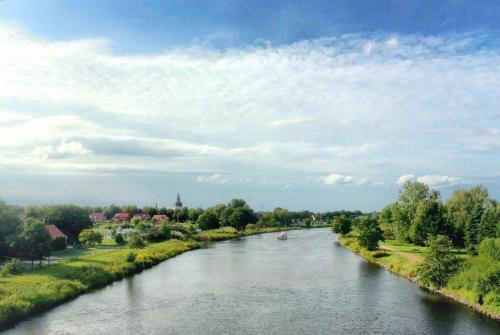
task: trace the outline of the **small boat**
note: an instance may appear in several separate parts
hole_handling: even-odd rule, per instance
[[[286,232],[282,232],[276,236],[276,239],[279,240],[287,240],[287,234]]]

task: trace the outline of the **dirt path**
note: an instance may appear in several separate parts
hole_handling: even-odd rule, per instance
[[[422,256],[418,255],[413,253],[400,251],[391,247],[385,245],[381,245],[380,247],[379,245],[379,249],[393,252],[398,253],[403,256],[411,260],[416,261],[420,261],[422,260]]]

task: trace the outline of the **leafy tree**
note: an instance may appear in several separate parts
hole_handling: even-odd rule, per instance
[[[197,224],[198,224],[198,228],[202,230],[209,230],[216,229],[220,227],[219,221],[216,214],[212,211],[211,210],[207,210],[202,214],[198,217]]]
[[[247,224],[256,222],[256,216],[252,209],[248,206],[244,200],[240,199],[232,199],[224,211],[221,216],[221,222],[227,222],[231,226],[238,230],[243,230],[246,225]]]
[[[457,256],[452,253],[452,242],[447,236],[441,235],[436,236],[431,236],[427,242],[428,247],[424,254],[424,259],[422,263],[418,268],[417,272],[420,279],[425,285],[431,285],[438,288],[445,286],[453,275],[459,268],[459,260]]]
[[[469,214],[467,218],[465,229],[465,245],[468,251],[472,254],[477,254],[478,232],[483,212],[482,206],[478,203],[476,203]]]
[[[134,249],[141,249],[145,247],[145,245],[146,245],[144,240],[140,234],[136,232],[135,232],[130,235],[128,245],[129,243],[129,248]]]
[[[332,223],[332,230],[336,233],[344,235],[350,232],[351,230],[351,220],[346,217],[345,215],[341,215],[341,216],[335,218]]]
[[[128,213],[132,215],[137,214],[140,212],[138,207],[137,206],[132,204],[130,204],[122,206],[122,210],[124,213]]]
[[[154,215],[158,214],[158,212],[157,208],[149,206],[144,206],[142,209],[142,213],[144,213],[150,215],[152,217]]]
[[[188,211],[188,219],[192,221],[192,222],[196,222],[200,215],[204,212],[203,209],[199,208],[189,208]]]
[[[126,242],[123,236],[123,234],[119,233],[117,233],[114,237],[115,242],[119,245],[124,245]]]
[[[291,216],[289,211],[278,207],[274,209],[271,215],[271,222],[275,225],[280,226],[284,226],[286,227],[291,226],[292,222]]]
[[[410,228],[409,235],[412,242],[419,245],[424,245],[429,236],[438,234],[449,235],[451,234],[451,230],[448,225],[444,213],[444,209],[441,203],[437,200],[432,199],[428,199],[420,202],[417,207],[415,215]]]
[[[362,246],[369,250],[373,250],[377,249],[378,245],[378,241],[383,240],[382,231],[380,227],[377,219],[373,216],[364,215],[366,216],[361,216],[355,219],[354,223],[356,230],[358,234],[358,240],[361,246]]]
[[[413,182],[409,181],[404,183],[400,191],[399,200],[400,204],[405,204],[409,206],[411,215],[416,212],[416,208],[421,201],[434,197],[438,197],[438,194],[430,192],[429,187],[425,184],[421,182],[417,181]],[[412,219],[413,215],[409,218]]]
[[[26,218],[23,223],[21,232],[13,241],[12,245],[18,252],[20,256],[31,260],[33,266],[34,260],[42,260],[44,256],[49,256],[51,253],[51,247],[52,239],[48,231],[43,222],[38,219],[32,218]]]
[[[183,209],[175,209],[173,213],[173,220],[176,222],[182,223],[187,221],[189,217],[188,212],[188,208],[186,207],[181,208]]]
[[[102,243],[103,237],[101,233],[93,229],[84,229],[79,235],[79,242],[83,244],[92,248]]]
[[[8,207],[4,201],[0,200],[0,260],[13,253],[10,247],[10,239],[14,238],[17,234],[21,226],[21,220],[12,209]]]
[[[70,242],[76,242],[81,231],[92,227],[92,222],[89,218],[85,210],[80,207],[73,205],[57,205],[53,206],[47,206],[42,209],[43,216],[46,224],[55,224],[61,231],[67,235]]]
[[[490,206],[489,208],[485,209],[481,217],[480,223],[478,229],[478,237],[477,239],[480,244],[483,239],[490,237],[494,238],[496,237],[500,237],[500,204],[496,204],[496,206]]]
[[[38,206],[32,205],[28,205],[30,206],[26,206],[24,210],[25,214],[24,216],[25,218],[30,217],[38,219],[43,219],[43,214],[41,208]]]
[[[108,221],[109,220],[112,219],[115,214],[122,212],[122,208],[113,204],[111,205],[106,207],[103,212],[103,213]]]

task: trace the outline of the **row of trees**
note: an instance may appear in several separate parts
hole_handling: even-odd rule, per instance
[[[498,236],[500,232],[500,204],[495,200],[489,197],[487,189],[481,185],[468,190],[462,189],[455,191],[450,198],[443,203],[440,199],[440,194],[436,191],[431,191],[427,185],[419,182],[406,182],[401,189],[398,201],[385,207],[380,214],[379,220],[385,236],[402,241],[407,241],[419,245],[424,245],[429,236],[444,235],[450,238],[456,247],[466,247],[471,254],[476,254],[478,245],[485,238]]]

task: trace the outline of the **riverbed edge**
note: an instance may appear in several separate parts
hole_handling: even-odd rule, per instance
[[[417,277],[413,276],[408,276],[402,273],[392,269],[385,264],[378,262],[375,258],[369,257],[355,250],[349,245],[345,243],[345,238],[342,238],[342,236],[338,236],[337,243],[348,250],[360,256],[369,262],[374,263],[380,266],[386,270],[398,276],[406,279],[416,284],[420,287],[431,292],[435,293],[440,294],[454,301],[464,305],[483,315],[488,317],[496,321],[500,322],[500,314],[495,313],[484,309],[481,305],[470,301],[463,297],[445,291],[441,289],[437,289],[429,286],[424,285],[418,281]]]
[[[29,308],[21,312],[11,309],[6,311],[13,315],[0,315],[0,332],[14,327],[21,322],[35,316],[39,315],[65,303],[74,300],[80,296],[105,287],[117,281],[133,276],[157,265],[167,260],[175,257],[186,252],[202,248],[205,243],[212,243],[226,241],[254,235],[266,234],[284,230],[295,230],[301,228],[293,227],[267,227],[260,230],[254,230],[229,234],[222,234],[216,238],[203,238],[191,239],[178,242],[186,242],[181,249],[176,249],[171,252],[167,252],[159,256],[159,258],[151,258],[144,260],[140,260],[139,263],[134,262],[137,266],[125,269],[121,269],[122,271],[117,273],[109,274],[105,281],[100,283],[91,283],[74,288],[75,290],[62,297],[49,302],[45,301],[31,304]],[[142,251],[150,251],[154,253],[150,246],[146,246]],[[57,283],[67,285],[67,283],[62,283],[65,279],[56,279]],[[152,244],[153,245],[159,245],[163,243],[176,240],[171,240]],[[1,305],[5,298],[0,301],[0,311],[5,312]],[[75,261],[82,257],[75,257],[70,260]]]

